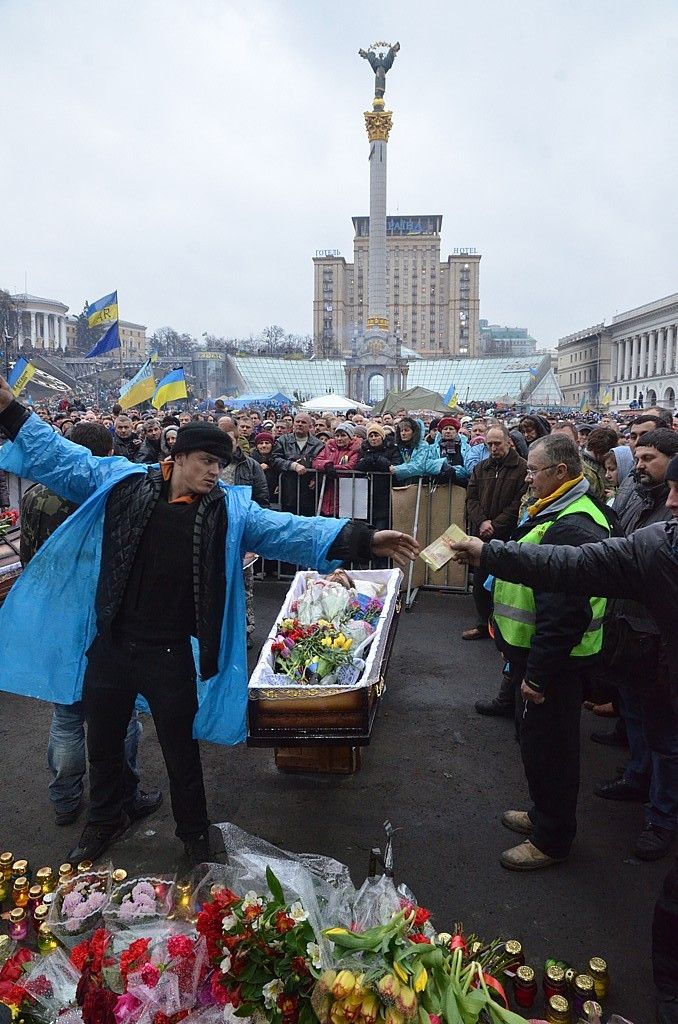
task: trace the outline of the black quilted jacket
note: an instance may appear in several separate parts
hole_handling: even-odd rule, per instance
[[[110,634],[120,606],[143,531],[160,496],[162,479],[160,470],[150,469],[147,475],[135,475],[124,480],[112,489],[107,502],[101,565],[96,598],[96,613],[99,633]],[[195,521],[193,556],[193,584],[200,657],[200,672],[202,679],[216,675],[226,588],[225,565],[226,506],[221,488],[216,486],[210,493],[201,498]]]

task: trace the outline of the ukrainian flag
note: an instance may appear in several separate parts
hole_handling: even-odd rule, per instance
[[[142,366],[135,376],[126,384],[121,387],[119,403],[124,411],[145,401],[152,398],[156,389],[156,383],[150,357]]]
[[[100,324],[108,324],[119,319],[117,290],[87,306],[86,313],[89,328],[98,326]]]
[[[579,405],[580,412],[585,413],[589,412],[590,408],[587,395],[583,395]]]
[[[153,395],[152,404],[156,409],[159,409],[168,402],[189,397],[188,396],[184,372],[182,367],[174,369],[163,378],[158,384]]]
[[[450,408],[456,408],[458,405],[458,396],[456,386],[451,383],[443,399],[444,403]]]
[[[90,352],[86,354],[85,358],[89,358],[103,355],[120,347],[119,325],[116,319],[108,328],[97,342]]]
[[[37,369],[35,366],[23,357],[20,357],[15,364],[8,377],[8,383],[15,397],[19,396],[27,384],[35,374]]]
[[[604,406],[609,406],[612,401],[612,393],[609,387],[606,387],[604,390],[601,404]]]

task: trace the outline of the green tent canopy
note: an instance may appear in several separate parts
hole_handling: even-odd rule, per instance
[[[442,396],[438,393],[422,387],[416,387],[403,391],[392,391],[373,407],[372,415],[382,415],[387,412],[394,413],[399,409],[404,408],[409,411],[426,410],[442,413],[452,413],[452,409],[444,403]]]

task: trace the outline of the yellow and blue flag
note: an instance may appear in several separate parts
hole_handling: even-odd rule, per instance
[[[444,403],[450,408],[456,408],[458,405],[458,396],[455,384],[451,384],[448,389],[443,399]]]
[[[609,387],[606,387],[604,390],[601,404],[604,406],[609,406],[612,401],[612,393]]]
[[[136,406],[153,397],[156,389],[156,383],[150,357],[142,366],[134,377],[126,384],[121,387],[119,403],[123,410]]]
[[[27,384],[35,374],[37,369],[34,365],[23,357],[20,357],[15,364],[8,377],[8,383],[15,397],[19,396]]]
[[[579,411],[583,413],[588,413],[590,410],[588,399],[586,394],[584,394],[579,404]]]
[[[157,409],[159,409],[168,402],[188,397],[184,371],[182,367],[174,369],[163,378],[158,384],[152,399],[152,405]]]
[[[86,354],[85,358],[89,358],[102,355],[120,347],[119,325],[117,320],[114,321],[96,343],[92,350]]]
[[[86,306],[86,314],[89,328],[95,327],[101,324],[109,324],[119,319],[117,290]]]
[[[539,375],[539,371],[538,368],[530,366],[528,369],[529,374],[535,377]]]

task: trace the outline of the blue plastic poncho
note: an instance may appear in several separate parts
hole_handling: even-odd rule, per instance
[[[0,448],[0,468],[48,486],[80,507],[49,537],[14,584],[0,612],[0,689],[67,705],[81,699],[87,651],[96,634],[95,597],[99,573],[106,501],[112,488],[133,473],[147,473],[149,468],[119,457],[97,458],[84,448],[68,441],[34,415],[22,425],[16,440]],[[251,501],[248,487],[224,487],[228,521],[225,564],[227,585],[217,676],[198,682],[199,707],[194,723],[194,737],[224,744],[242,743],[246,736],[247,680],[245,597],[241,560],[246,551],[330,572],[342,563],[326,559],[327,552],[347,520],[298,517],[261,508]]]

